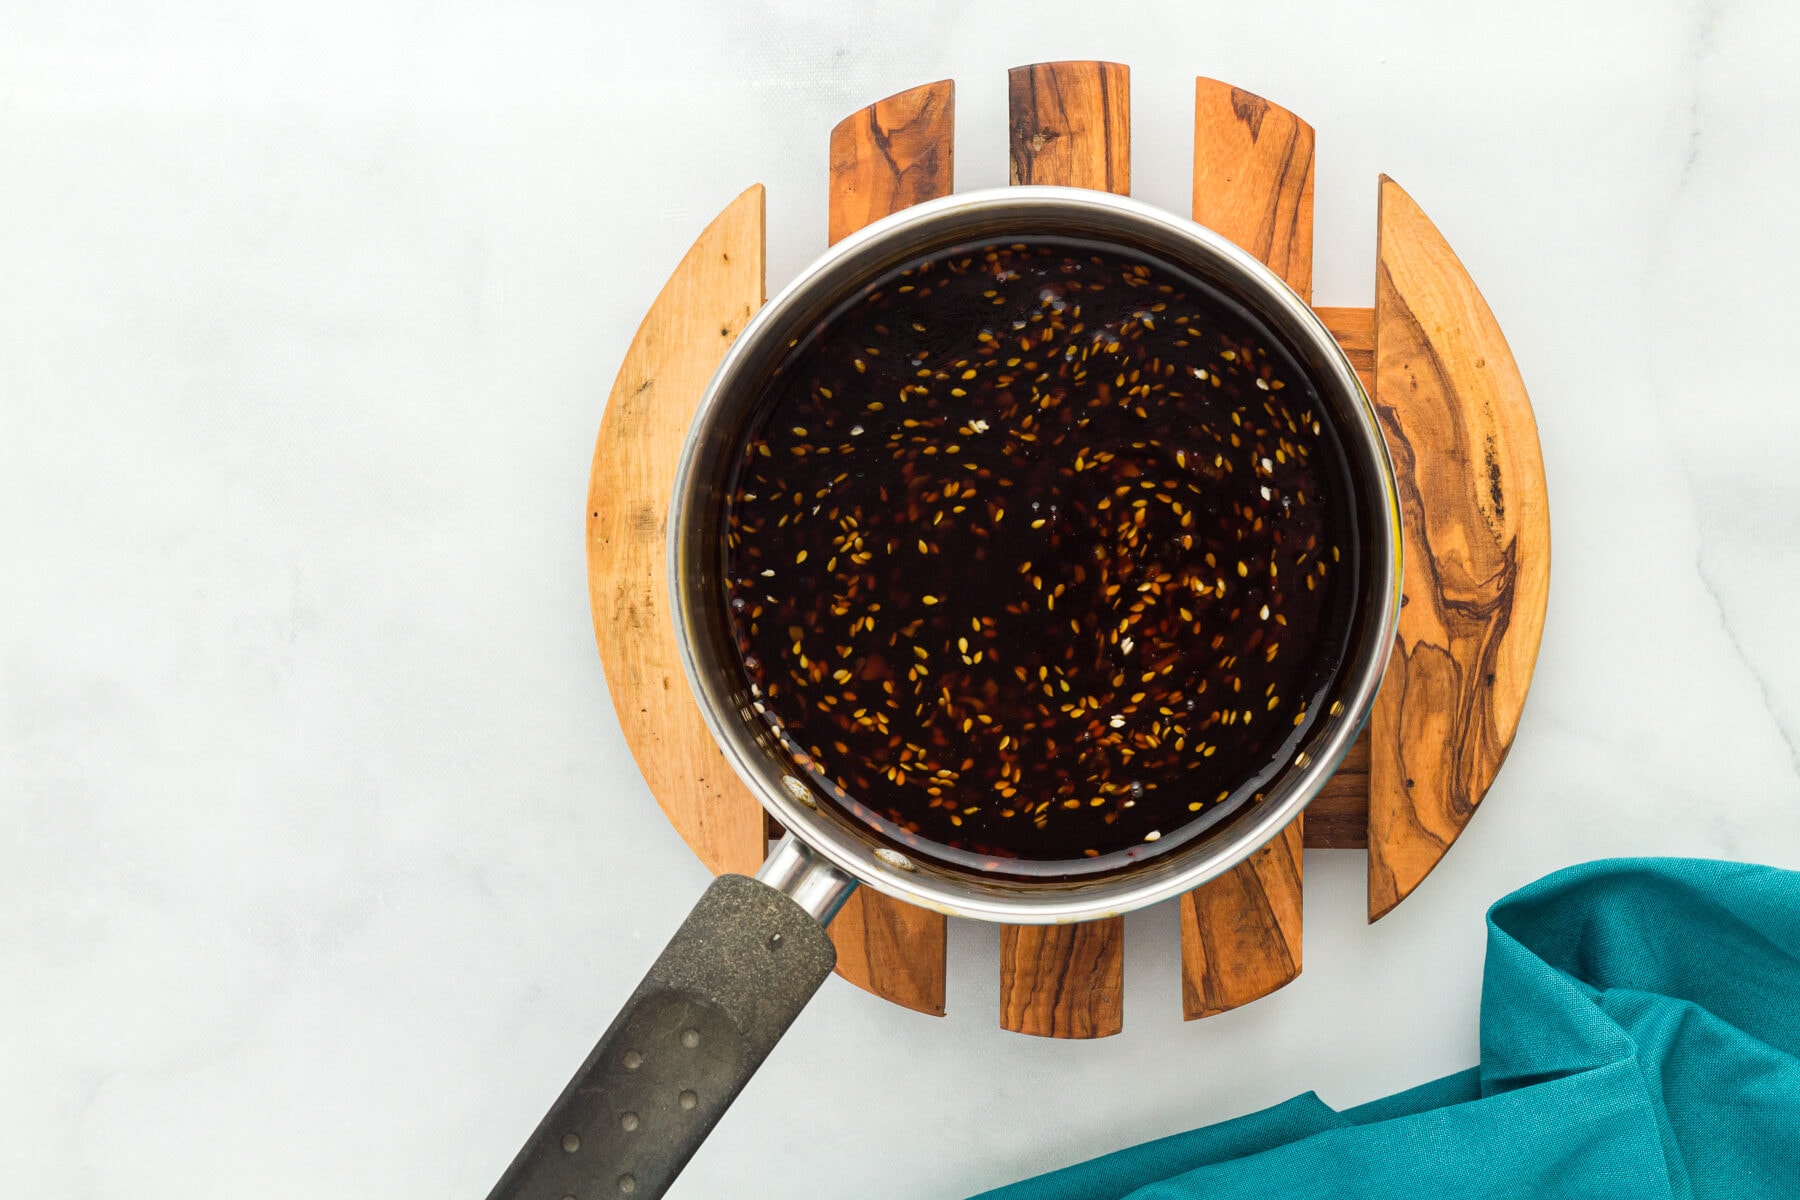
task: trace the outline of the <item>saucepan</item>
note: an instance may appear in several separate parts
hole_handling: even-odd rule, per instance
[[[826,926],[857,885],[952,916],[1013,924],[1071,923],[1110,917],[1183,894],[1241,862],[1291,822],[1329,778],[1368,717],[1393,641],[1399,605],[1399,507],[1394,473],[1374,410],[1345,354],[1308,305],[1259,261],[1213,231],[1127,198],[1087,190],[1025,186],[957,195],[906,209],[836,244],[753,317],[724,357],[700,402],[681,455],[669,517],[668,576],[677,637],[691,691],[716,742],[741,779],[786,831],[755,878],[725,875],[711,885],[490,1194],[490,1200],[558,1200],[662,1194],[835,965]],[[1311,725],[1307,743],[1258,801],[1203,837],[1115,872],[1067,878],[1017,878],[906,853],[816,794],[817,780],[794,768],[757,719],[730,632],[723,558],[728,480],[750,432],[758,397],[789,348],[882,274],[944,248],[1030,236],[1085,238],[1131,247],[1175,265],[1256,317],[1306,374],[1345,454],[1361,564],[1343,661],[1332,678],[1329,708]]]

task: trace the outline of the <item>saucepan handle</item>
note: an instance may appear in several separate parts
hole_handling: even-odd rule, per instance
[[[725,874],[713,882],[497,1184],[488,1200],[595,1200],[628,1195],[638,1200],[662,1195],[836,964],[836,954],[824,928],[855,882],[784,840],[757,879]]]

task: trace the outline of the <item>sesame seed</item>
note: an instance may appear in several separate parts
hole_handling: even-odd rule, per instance
[[[1194,794],[1194,776],[1228,784],[1277,755],[1290,723],[1261,713],[1320,705],[1316,631],[1358,593],[1323,574],[1348,543],[1316,397],[1280,353],[1146,262],[1028,242],[918,260],[871,284],[815,335],[793,340],[755,429],[728,474],[724,590],[751,704],[745,713],[848,820],[881,820],[927,860],[938,845],[1086,862],[1172,835],[1213,814]],[[1278,560],[1307,587],[1281,587]],[[808,568],[776,582],[775,561]]]

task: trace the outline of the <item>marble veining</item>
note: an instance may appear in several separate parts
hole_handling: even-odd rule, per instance
[[[1472,1063],[1484,908],[1502,893],[1562,864],[1609,854],[1712,854],[1800,867],[1800,403],[1800,217],[1800,80],[1790,68],[1800,14],[1777,0],[1501,6],[1149,3],[1104,24],[1071,0],[955,5],[665,1],[651,6],[117,3],[14,7],[0,42],[0,264],[0,1020],[0,1191],[49,1199],[261,1196],[482,1196],[706,881],[647,793],[613,722],[587,616],[580,510],[600,407],[639,317],[700,227],[749,181],[768,184],[771,289],[824,247],[826,133],[852,107],[922,81],[957,79],[960,187],[1005,181],[1005,68],[1060,57],[1108,57],[1133,66],[1136,195],[1185,212],[1193,75],[1225,77],[1294,109],[1318,128],[1316,296],[1324,305],[1371,302],[1376,173],[1392,173],[1442,229],[1488,297],[1533,392],[1550,484],[1555,560],[1545,645],[1513,753],[1486,803],[1439,871],[1380,925],[1364,924],[1361,854],[1308,854],[1306,973],[1275,997],[1202,1023],[1181,1023],[1174,911],[1127,920],[1125,1033],[1088,1045],[1022,1039],[997,1029],[996,931],[953,922],[947,1018],[934,1021],[830,983],[683,1178],[676,1196],[917,1195],[955,1195],[1313,1090],[1348,1105]]]

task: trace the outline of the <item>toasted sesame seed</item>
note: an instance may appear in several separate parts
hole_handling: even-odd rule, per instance
[[[1022,242],[907,265],[910,275],[873,284],[841,317],[847,334],[793,342],[789,391],[778,392],[729,485],[725,583],[756,719],[851,817],[864,810],[917,840],[921,855],[940,842],[1091,859],[1174,832],[1213,807],[1191,799],[1193,779],[1238,780],[1246,759],[1285,736],[1286,722],[1253,716],[1289,696],[1304,721],[1317,625],[1356,589],[1325,585],[1323,549],[1338,541],[1333,478],[1322,475],[1316,396],[1283,386],[1286,361],[1141,264],[1077,255],[1069,272],[1024,269],[1031,257],[1062,252]],[[824,566],[775,583],[774,561]],[[1291,624],[1303,638],[1283,655],[1271,636]],[[963,334],[943,316],[967,310],[982,327]],[[1281,589],[1278,559],[1307,587]],[[834,390],[857,399],[846,412],[826,404]],[[1224,694],[1237,703],[1228,711],[1197,703]]]

